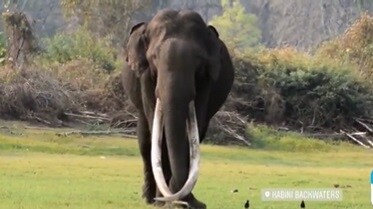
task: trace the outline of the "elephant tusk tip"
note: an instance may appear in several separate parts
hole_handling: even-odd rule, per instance
[[[175,205],[180,205],[189,206],[188,202],[177,200],[173,200],[173,198],[167,197],[155,197],[154,199],[155,201],[166,202],[170,202]]]
[[[172,196],[168,197],[155,197],[154,199],[155,201],[166,202],[172,202],[177,201],[177,198],[176,198]]]
[[[168,201],[167,198],[161,197],[155,197],[154,199],[155,201],[166,202]]]

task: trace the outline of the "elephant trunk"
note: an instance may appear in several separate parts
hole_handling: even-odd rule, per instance
[[[151,151],[152,167],[155,179],[158,187],[164,197],[155,198],[156,200],[163,201],[170,201],[179,200],[190,194],[196,183],[198,177],[200,153],[199,152],[199,138],[197,121],[194,101],[192,101],[184,108],[182,107],[170,109],[168,105],[165,109],[161,101],[157,99],[153,124],[152,137],[152,147]],[[169,188],[165,180],[162,168],[161,156],[162,138],[163,131],[165,130],[166,137],[172,174],[172,178],[170,184],[172,188]],[[186,140],[186,134],[189,140]],[[163,130],[163,123],[165,127]]]

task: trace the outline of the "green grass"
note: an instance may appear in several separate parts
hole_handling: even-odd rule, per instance
[[[123,138],[119,136],[109,137],[85,137],[74,135],[63,137],[59,137],[55,135],[56,130],[49,129],[43,130],[31,130],[18,126],[0,129],[0,208],[9,209],[18,208],[31,209],[68,208],[85,208],[92,209],[115,208],[144,209],[153,207],[147,206],[141,198],[142,172],[142,165],[136,140]],[[253,137],[257,140],[262,140],[264,145],[262,149],[252,149],[240,147],[227,147],[208,145],[202,145],[202,155],[200,176],[194,192],[198,198],[206,202],[209,209],[229,209],[242,208],[246,199],[250,199],[252,208],[272,209],[284,209],[299,208],[299,202],[261,202],[260,193],[262,188],[332,188],[334,184],[339,184],[343,191],[343,202],[306,202],[308,208],[328,209],[339,208],[356,208],[360,209],[371,208],[369,197],[370,193],[369,176],[370,171],[373,167],[373,150],[367,150],[342,143],[336,146],[311,139],[302,139],[298,135],[273,132],[263,128],[253,129]],[[273,140],[277,140],[277,146],[268,146]],[[306,143],[305,147],[300,146],[302,140]],[[230,193],[234,189],[238,189],[238,193]],[[286,146],[293,143],[298,146]]]
[[[248,132],[252,139],[252,144],[253,148],[269,150],[278,150],[296,152],[318,152],[335,151],[348,149],[351,150],[356,148],[356,147],[346,142],[333,140],[329,139],[319,140],[315,140],[314,138],[306,137],[298,133],[292,132],[278,131],[267,127],[262,125],[256,125],[250,124],[248,128]]]

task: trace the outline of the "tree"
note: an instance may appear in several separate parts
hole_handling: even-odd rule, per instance
[[[0,1],[0,12],[22,12],[25,14],[33,29],[34,34],[38,39],[54,35],[58,29],[62,28],[65,24],[61,11],[60,0],[8,0]],[[0,30],[4,30],[3,21],[0,21]]]
[[[106,37],[111,41],[113,45],[118,46],[118,43],[123,43],[123,39],[127,37],[129,31],[132,24],[131,20],[136,13],[150,4],[151,0],[127,0],[115,1],[109,0],[91,1],[69,0],[61,0],[61,4],[64,9],[66,17],[73,17],[78,19],[80,25],[84,25],[86,27],[98,37]]]
[[[29,63],[31,57],[39,52],[41,52],[38,39],[43,36],[53,34],[57,25],[56,22],[62,19],[55,16],[52,18],[48,18],[54,11],[59,10],[59,0],[45,0],[41,1],[35,0],[5,0],[0,2],[1,19],[4,21],[0,21],[0,64],[4,63],[6,59],[13,67],[21,67]],[[46,34],[48,30],[50,34]]]
[[[218,30],[221,38],[227,45],[233,53],[244,53],[248,48],[258,46],[261,39],[261,32],[258,26],[257,22],[257,18],[255,15],[247,13],[244,8],[238,0],[222,0],[221,2],[223,9],[223,14],[220,16],[215,16],[210,23],[215,26]]]
[[[23,64],[27,64],[29,56],[38,51],[38,46],[37,41],[32,31],[31,25],[26,16],[23,12],[14,12],[10,11],[2,13],[2,18],[4,19],[5,27],[5,32],[7,36],[7,53],[8,59],[13,66],[18,67],[22,66]]]

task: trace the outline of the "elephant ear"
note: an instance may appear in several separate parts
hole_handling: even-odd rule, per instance
[[[209,40],[210,38],[208,45],[208,67],[209,73],[213,80],[217,80],[218,77],[220,72],[221,66],[221,58],[222,42],[219,38],[219,34],[215,27],[214,27],[210,25],[207,27],[209,31]]]
[[[219,34],[216,28],[211,25],[209,25],[208,28],[210,31],[211,32],[214,34],[215,34],[216,37],[219,38]]]
[[[143,22],[133,26],[130,31],[130,33],[126,47],[125,54],[125,59],[129,66],[130,66],[131,70],[136,71],[138,75],[139,75],[148,68],[148,62],[146,58],[146,52],[148,44],[147,38],[145,33],[147,24]]]

